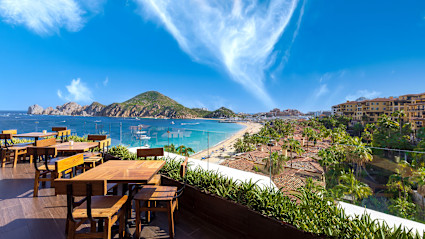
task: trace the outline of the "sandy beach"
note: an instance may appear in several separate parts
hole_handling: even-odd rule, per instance
[[[246,132],[250,133],[250,134],[259,132],[262,126],[262,125],[258,123],[246,122],[241,122],[237,123],[246,126],[246,127],[242,129],[229,138],[212,147],[210,147],[209,152],[211,156],[210,158],[204,160],[209,160],[210,163],[219,163],[229,157],[235,154],[235,150],[233,146],[237,139],[242,137]],[[208,154],[208,148],[190,156],[191,158],[198,159],[207,158]]]

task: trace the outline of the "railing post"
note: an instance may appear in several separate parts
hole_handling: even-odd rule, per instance
[[[122,143],[122,122],[120,122],[120,146]]]

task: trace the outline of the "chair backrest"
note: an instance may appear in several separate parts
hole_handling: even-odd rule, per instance
[[[57,134],[56,139],[60,139],[62,143],[63,142],[67,141],[68,136],[72,135],[71,134],[71,130],[59,130],[61,131],[57,131]]]
[[[3,133],[1,134],[0,135],[0,140],[4,141],[2,142],[0,142],[0,146],[3,147],[9,148],[8,147],[13,145],[12,139],[13,137],[14,136],[10,133]]]
[[[27,150],[27,154],[32,155],[36,158],[36,157],[41,156],[47,156],[54,157],[57,155],[57,151],[55,147],[28,147]],[[34,161],[36,161],[35,159]]]
[[[52,127],[52,131],[56,131],[55,132],[67,130],[67,127]]]
[[[1,140],[5,140],[12,139],[13,135],[12,137],[12,134],[8,133],[2,133],[1,135],[0,133],[0,138]]]
[[[35,142],[35,146],[38,147],[42,147],[51,146],[56,144],[56,139],[54,138],[47,138],[49,139],[36,140]]]
[[[99,141],[99,147],[101,151],[101,152],[105,153],[105,147],[108,151],[110,144],[111,146],[111,139],[109,139],[111,138]]]
[[[99,141],[107,139],[107,135],[88,135],[87,138],[88,140],[95,141]]]
[[[97,221],[92,217],[92,206],[91,204],[92,200],[92,196],[97,195],[105,195],[107,192],[107,182],[104,180],[98,180],[84,181],[68,179],[57,179],[54,181],[55,185],[56,194],[67,194],[67,219],[76,222],[73,216],[74,204],[74,197],[79,196],[85,197],[77,203],[80,204],[86,201],[86,209],[87,217],[90,221],[95,222]]]
[[[62,159],[55,162],[55,167],[58,172],[62,172],[68,169],[84,164],[84,155],[82,154],[76,154]]]
[[[17,130],[4,130],[3,129],[2,134],[11,134],[14,135],[12,134],[17,134]]]
[[[67,185],[72,185],[72,196],[87,196],[87,184],[91,184],[92,188],[92,190],[91,195],[94,196],[99,195],[97,196],[106,195],[107,191],[107,184],[106,180],[86,180],[80,181],[82,180],[64,179],[57,179],[54,181],[56,194],[61,195],[67,194]]]
[[[188,161],[188,157],[186,157],[184,162],[180,165],[180,177],[183,178],[184,178],[187,171]]]
[[[154,157],[155,159],[156,160],[158,156],[164,156],[164,149],[162,148],[149,148],[147,149],[137,149],[137,157],[141,157],[145,158],[150,157]]]

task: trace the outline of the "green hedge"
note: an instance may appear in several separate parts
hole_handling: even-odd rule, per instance
[[[297,192],[290,195],[285,194],[281,191],[270,188],[261,188],[257,186],[255,182],[250,181],[246,182],[236,181],[226,177],[215,171],[208,171],[198,167],[193,170],[188,168],[185,180],[188,184],[196,187],[205,192],[209,192],[244,205],[265,215],[287,223],[291,224],[304,231],[316,234],[339,238],[422,238],[425,234],[406,230],[402,227],[394,228],[389,227],[386,223],[373,220],[367,215],[353,217],[345,215],[344,210],[337,206],[332,198],[324,188],[315,184],[311,179],[307,179],[306,186],[298,189]],[[166,158],[166,163],[160,172],[165,175],[176,180],[182,180],[179,172],[182,161],[169,158]],[[136,155],[132,153],[124,146],[115,146],[110,149],[109,153],[124,160],[132,160],[137,159]]]

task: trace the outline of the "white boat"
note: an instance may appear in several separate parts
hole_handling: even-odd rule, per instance
[[[146,135],[139,135],[138,138],[140,140],[148,140],[152,138]]]
[[[101,122],[101,120],[97,120],[93,122],[99,123],[97,122]]]
[[[147,131],[137,131],[136,134],[141,135],[147,133]]]
[[[170,123],[174,125],[176,123],[173,121]]]

